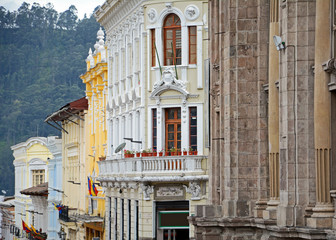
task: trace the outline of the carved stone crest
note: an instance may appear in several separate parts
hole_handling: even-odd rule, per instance
[[[174,68],[172,67],[167,67],[163,72],[160,81],[155,82],[154,87],[154,89],[164,85],[169,86],[175,86],[184,90],[186,89],[186,87],[185,82],[176,78],[176,74]]]
[[[191,195],[191,200],[200,200],[201,198],[201,190],[200,185],[196,182],[191,182],[190,181],[188,189],[187,187],[186,190],[188,194],[189,192],[192,196]]]
[[[156,21],[157,15],[157,11],[153,8],[152,8],[148,11],[147,16],[148,14],[148,19],[150,23],[154,23]]]
[[[154,188],[154,186],[148,185],[142,185],[141,187],[143,191],[143,194],[144,200],[150,200],[150,196],[152,192],[153,194]]]
[[[199,9],[194,5],[188,5],[185,9],[184,13],[186,18],[189,20],[194,20],[198,18],[199,14]]]

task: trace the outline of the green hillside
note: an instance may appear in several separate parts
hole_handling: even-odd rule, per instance
[[[14,194],[14,178],[13,157],[10,146],[26,140],[31,137],[36,136],[61,135],[58,131],[43,122],[45,117],[67,103],[84,96],[84,87],[79,76],[87,70],[85,62],[89,48],[93,46],[96,40],[96,34],[99,29],[99,25],[93,16],[78,19],[76,7],[71,5],[65,12],[58,13],[50,3],[43,7],[35,2],[32,6],[24,2],[17,11],[11,12],[0,6],[0,137],[0,190],[6,190],[8,195]]]

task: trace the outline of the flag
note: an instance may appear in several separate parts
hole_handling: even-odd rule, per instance
[[[61,213],[64,206],[60,204],[57,204],[53,202],[52,204],[54,205],[55,210],[56,210],[60,211],[58,212]]]
[[[98,195],[98,191],[91,177],[88,177],[88,188],[90,196],[96,196]]]
[[[32,229],[33,233],[38,234],[39,233],[33,226],[32,224],[31,226],[31,231]]]
[[[31,232],[31,230],[26,223],[22,220],[22,224],[23,230],[27,233]]]

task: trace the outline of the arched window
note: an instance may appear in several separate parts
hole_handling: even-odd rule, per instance
[[[181,22],[179,18],[176,14],[169,14],[166,18],[164,22],[163,31],[164,29],[164,65],[181,65],[182,52],[181,39]]]

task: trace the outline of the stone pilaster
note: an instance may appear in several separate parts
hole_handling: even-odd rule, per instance
[[[317,1],[301,0],[294,1],[279,1],[280,7],[279,21],[281,37],[287,47],[280,52],[279,109],[280,107],[279,116],[280,121],[279,130],[279,159],[280,189],[279,196],[280,202],[277,208],[277,226],[305,226],[305,211],[315,199],[314,192],[315,187],[314,180],[314,176],[311,171],[314,167],[314,156],[313,151],[314,147],[313,112],[314,114],[313,101],[314,97],[313,92],[314,84],[314,79],[311,68],[314,63],[315,5]]]
[[[328,228],[332,226],[332,219],[334,214],[330,194],[330,169],[331,143],[330,139],[331,133],[330,124],[331,114],[330,110],[331,106],[331,98],[328,86],[330,76],[322,69],[322,64],[330,58],[330,38],[325,36],[330,36],[330,1],[316,1],[316,23],[315,46],[315,73],[314,96],[314,124],[315,144],[316,198],[316,204],[313,210],[312,217],[306,222],[309,226],[317,228]]]
[[[268,74],[269,89],[268,102],[268,131],[269,153],[269,173],[270,199],[267,204],[267,209],[263,213],[263,218],[268,219],[276,219],[276,209],[279,202],[279,96],[277,87],[275,82],[279,81],[279,53],[276,49],[272,40],[274,35],[279,35],[279,0],[270,0],[270,15],[269,38],[269,60],[268,65],[269,69]]]

